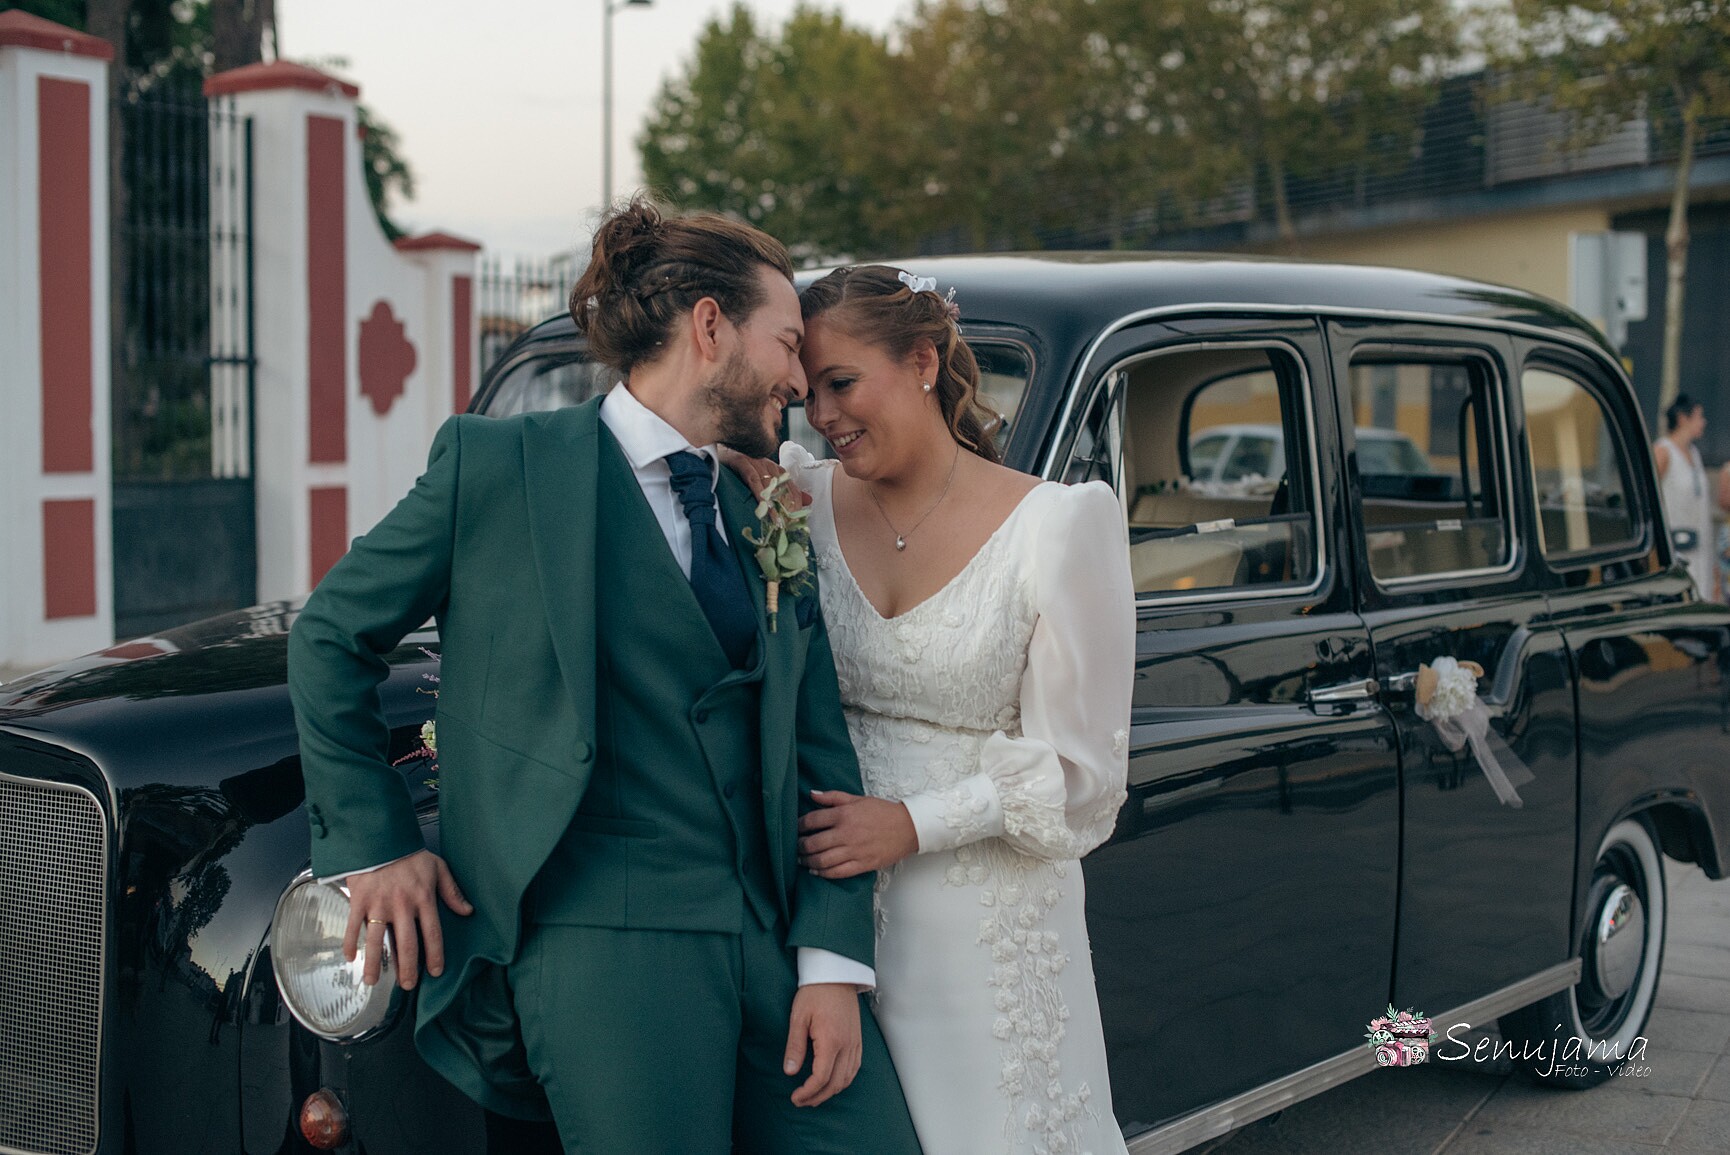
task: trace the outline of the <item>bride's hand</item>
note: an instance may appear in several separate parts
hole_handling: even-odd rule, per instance
[[[918,836],[907,808],[899,802],[836,791],[812,791],[812,797],[821,807],[800,818],[800,864],[824,879],[840,880],[887,867],[918,852]]]
[[[763,491],[768,482],[783,471],[777,462],[767,459],[750,457],[725,445],[717,446],[718,458],[721,464],[735,472],[745,483],[755,497],[761,499]],[[790,483],[789,490],[798,500],[801,507],[811,504],[809,495]]]

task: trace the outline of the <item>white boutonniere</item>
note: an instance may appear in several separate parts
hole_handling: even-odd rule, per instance
[[[802,503],[788,473],[782,471],[770,480],[760,495],[755,514],[759,521],[757,532],[747,528],[742,531],[746,541],[754,548],[754,554],[766,583],[766,610],[771,633],[776,631],[781,586],[786,583],[789,593],[797,594],[803,590],[812,572],[811,545],[808,525],[809,511]]]

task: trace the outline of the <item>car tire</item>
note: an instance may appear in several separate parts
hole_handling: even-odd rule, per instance
[[[1582,963],[1581,979],[1575,986],[1500,1018],[1502,1040],[1513,1045],[1513,1058],[1541,1085],[1584,1090],[1609,1080],[1640,1039],[1652,1011],[1662,963],[1668,911],[1662,860],[1653,828],[1645,816],[1637,815],[1615,822],[1600,843],[1583,905],[1584,917],[1575,950]]]

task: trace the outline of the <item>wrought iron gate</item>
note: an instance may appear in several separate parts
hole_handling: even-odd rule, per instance
[[[125,97],[115,110],[120,149],[113,251],[112,397],[113,533],[116,636],[123,638],[158,630],[256,601],[256,529],[252,462],[254,385],[251,214],[251,127],[228,99],[207,100],[196,90],[164,86]]]

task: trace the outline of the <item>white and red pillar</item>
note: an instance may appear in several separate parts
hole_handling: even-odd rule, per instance
[[[477,244],[437,233],[389,244],[374,217],[364,184],[354,85],[305,66],[279,60],[218,74],[206,83],[206,95],[230,97],[253,127],[255,435],[260,600],[291,598],[308,591],[346,551],[350,540],[368,529],[413,485],[439,422],[462,407],[478,382],[474,281]]]
[[[107,42],[14,9],[0,14],[0,192],[0,665],[27,668],[112,643],[112,577],[110,516],[107,113],[107,68],[114,52]]]

